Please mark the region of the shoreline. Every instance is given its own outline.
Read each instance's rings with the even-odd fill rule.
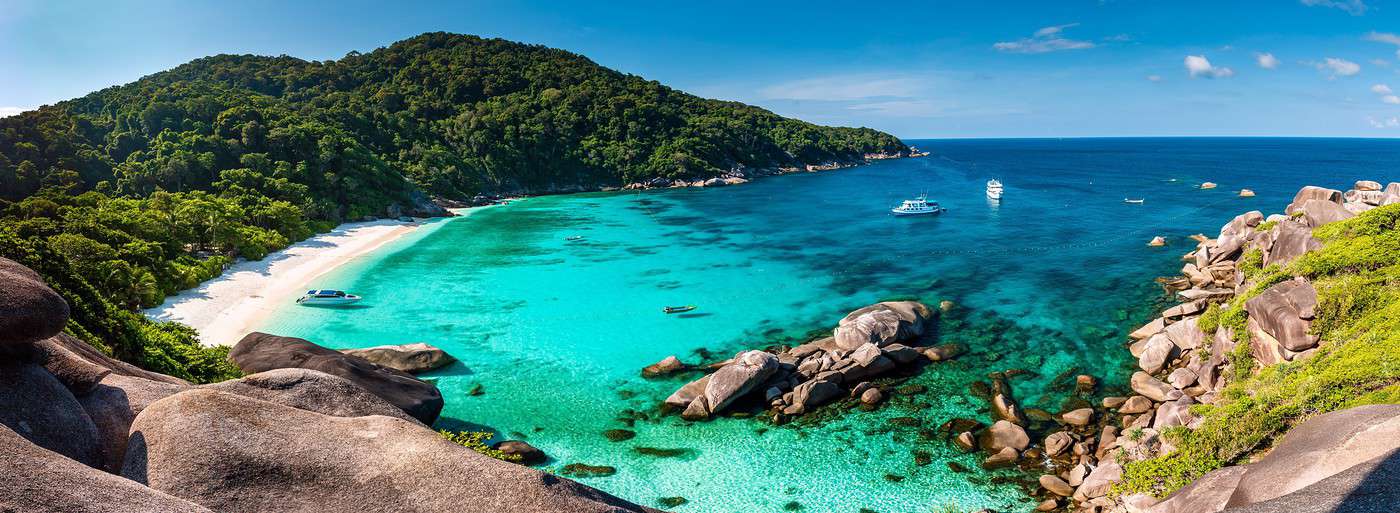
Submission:
[[[228,267],[222,274],[195,287],[167,297],[161,305],[141,311],[149,318],[156,321],[176,321],[196,329],[201,344],[206,346],[233,345],[251,329],[296,296],[316,279],[350,262],[425,226],[425,221],[403,222],[392,219],[341,224],[329,232],[318,234],[268,255],[260,260],[241,260]],[[464,215],[467,209],[452,209],[455,214]]]

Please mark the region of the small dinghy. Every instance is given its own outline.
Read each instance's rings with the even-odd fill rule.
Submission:
[[[572,235],[574,236],[569,236],[565,238],[565,240],[570,242],[579,241],[584,239],[584,236],[578,235]]]
[[[304,305],[315,305],[330,306],[347,305],[355,303],[362,299],[360,296],[349,294],[343,291],[322,289],[324,290],[310,290],[304,295],[295,301],[296,303]]]
[[[697,307],[693,305],[687,305],[683,306],[667,306],[663,308],[663,312],[667,314],[672,314],[688,312],[696,309]]]
[[[1145,200],[1141,198],[1137,199],[1132,199],[1126,198],[1122,201],[1125,203],[1132,204],[1143,204]]]

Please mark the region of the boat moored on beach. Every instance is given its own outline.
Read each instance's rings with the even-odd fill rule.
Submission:
[[[892,213],[897,216],[924,215],[938,214],[947,210],[940,206],[935,200],[931,202],[927,200],[926,195],[921,195],[915,199],[903,201],[899,206],[891,209]]]
[[[349,294],[343,291],[326,289],[315,289],[310,290],[296,301],[297,304],[305,305],[328,306],[337,306],[353,304],[361,300],[360,296]]]

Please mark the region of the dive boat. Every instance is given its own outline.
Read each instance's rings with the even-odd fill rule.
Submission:
[[[891,209],[892,213],[898,216],[938,214],[946,210],[938,205],[937,201],[931,202],[927,201],[926,195],[921,195],[915,199],[909,200],[904,200],[900,206]]]
[[[989,199],[1001,199],[1004,191],[1003,184],[995,179],[990,179],[986,185],[986,194]]]
[[[667,314],[671,314],[688,312],[696,309],[697,307],[693,305],[687,305],[683,306],[667,306],[663,308],[663,312]]]
[[[1144,203],[1144,199],[1138,198],[1140,199],[1134,199],[1124,198],[1124,203],[1133,204],[1142,204]]]
[[[307,305],[319,305],[334,306],[351,304],[362,300],[360,296],[349,294],[343,291],[335,290],[323,289],[321,290],[310,290],[296,301],[298,304]]]

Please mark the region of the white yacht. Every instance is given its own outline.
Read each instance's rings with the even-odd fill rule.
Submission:
[[[986,194],[988,198],[998,200],[1002,198],[1003,192],[1003,187],[1002,183],[995,179],[992,179],[987,182],[986,189]]]
[[[362,300],[360,296],[349,294],[343,291],[323,289],[321,290],[310,290],[296,301],[298,304],[307,305],[321,305],[334,306],[351,304]]]
[[[909,200],[904,200],[901,205],[890,210],[896,216],[937,214],[947,210],[939,206],[936,201],[930,202],[927,200],[926,195],[921,195],[915,199]]]

